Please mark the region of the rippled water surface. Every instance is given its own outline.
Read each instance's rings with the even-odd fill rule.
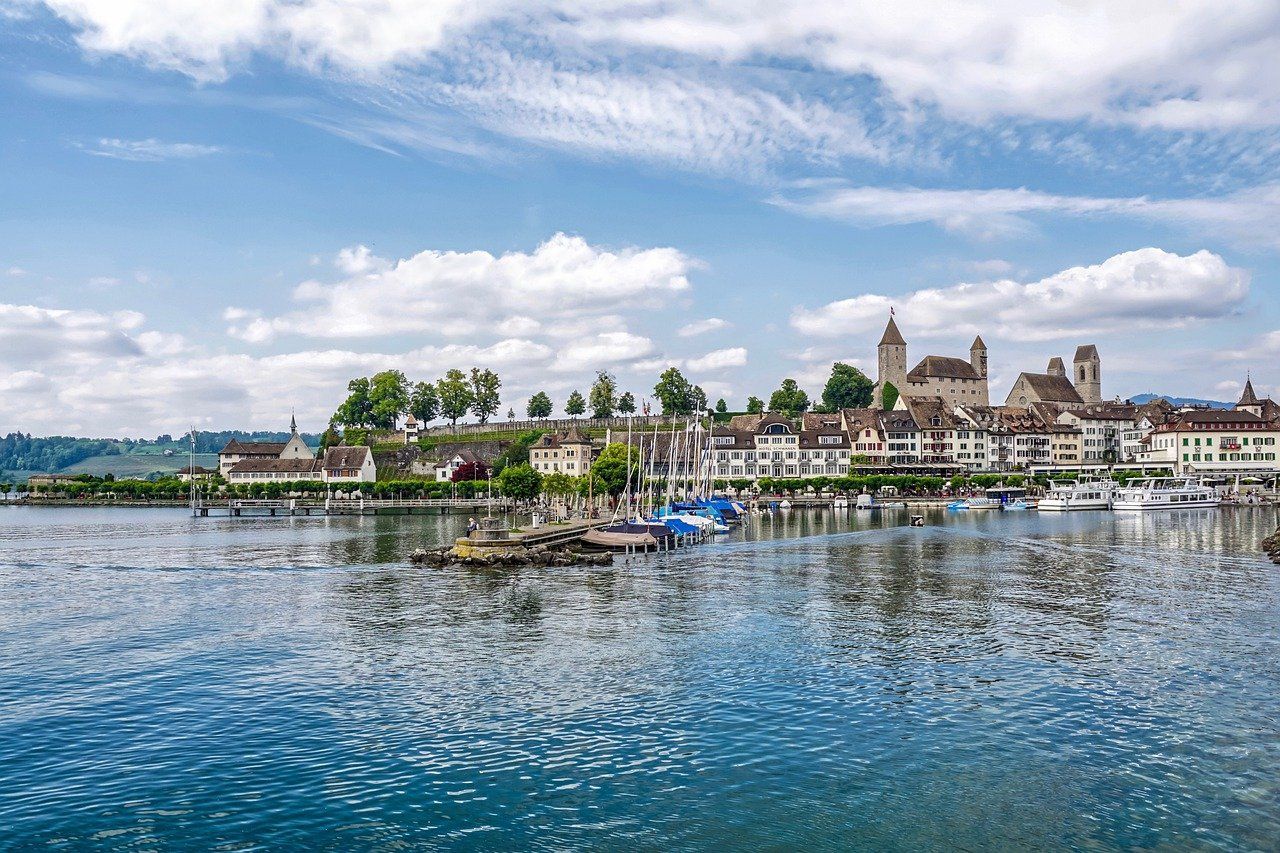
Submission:
[[[476,571],[415,569],[404,561],[411,548],[454,537],[464,518],[190,520],[183,511],[4,508],[0,521],[0,847],[43,849],[737,849],[1019,849],[1044,847],[1262,849],[1280,847],[1280,570],[1259,556],[1256,542],[1277,526],[1274,510],[1192,511],[1156,516],[998,514],[936,515],[916,530],[898,512],[853,519],[812,512],[765,520],[707,546],[606,568]]]

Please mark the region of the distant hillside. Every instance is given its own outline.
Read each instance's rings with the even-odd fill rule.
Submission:
[[[1147,393],[1131,397],[1132,402],[1136,404],[1144,404],[1162,398],[1175,406],[1205,406],[1216,409],[1230,409],[1234,407],[1234,403],[1194,398],[1176,397],[1151,393]]]

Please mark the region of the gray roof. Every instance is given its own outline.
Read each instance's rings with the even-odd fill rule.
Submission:
[[[1075,362],[1085,361],[1089,360],[1098,359],[1099,355],[1095,345],[1082,345],[1077,348],[1074,358]]]
[[[980,335],[978,335],[971,346],[971,350],[980,349],[985,349],[987,348],[985,343],[982,339]]]
[[[327,469],[342,468],[359,468],[364,464],[370,452],[370,448],[363,446],[336,446],[327,449],[324,458],[323,467]]]
[[[247,442],[231,439],[220,453],[225,454],[258,454],[263,455],[270,454],[279,455],[285,448],[288,442]]]
[[[282,473],[315,473],[318,469],[318,465],[316,460],[310,458],[292,459],[266,458],[249,458],[237,462],[229,469],[229,473],[265,473],[269,472]]]
[[[1251,378],[1246,381],[1243,392],[1237,406],[1252,405],[1257,405],[1259,402],[1251,382]]]
[[[973,367],[970,362],[958,358],[930,355],[921,360],[908,374],[906,379],[910,382],[923,382],[930,378],[952,378],[974,380],[981,380],[981,376]]]
[[[892,316],[891,316],[878,345],[898,345],[905,346],[906,343],[899,330]]]
[[[1022,373],[1019,378],[1025,379],[1031,388],[1042,400],[1050,402],[1077,403],[1085,402],[1069,379],[1064,376],[1058,376],[1046,374]]]

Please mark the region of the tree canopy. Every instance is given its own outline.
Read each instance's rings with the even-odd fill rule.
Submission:
[[[706,407],[706,396],[700,387],[694,386],[685,378],[679,369],[673,366],[663,371],[660,375],[658,383],[654,386],[654,397],[661,403],[661,410],[664,415],[688,415]]]
[[[424,424],[436,419],[440,413],[440,404],[435,385],[429,382],[419,381],[413,385],[409,405],[409,411],[417,421]]]
[[[807,394],[798,387],[798,383],[793,379],[788,378],[783,381],[779,389],[773,392],[770,398],[769,407],[771,411],[780,412],[793,417],[808,410],[810,406],[810,401]]]
[[[618,402],[617,397],[617,381],[610,373],[602,370],[597,372],[597,376],[589,392],[589,401],[593,418],[607,418],[612,417]]]
[[[872,403],[874,383],[857,368],[846,363],[838,362],[833,365],[831,375],[824,387],[821,395],[824,406],[831,411],[837,411],[844,408],[865,408]]]
[[[496,373],[491,370],[472,367],[469,380],[471,395],[471,401],[470,410],[477,418],[480,424],[485,424],[489,418],[498,412],[500,403],[499,389],[502,383]]]
[[[635,412],[637,408],[635,399],[633,394],[629,391],[623,393],[618,400],[618,411],[623,414],[631,414]]]
[[[549,396],[543,391],[538,391],[530,397],[526,407],[526,414],[531,419],[540,419],[549,417],[552,413],[553,409],[553,405]]]
[[[746,408],[746,412],[753,414],[761,414],[764,410],[764,402],[759,398],[753,395],[748,397]]]
[[[586,403],[582,395],[579,391],[573,390],[566,401],[565,408],[565,412],[572,417],[576,417],[584,413],[586,409]]]
[[[538,496],[542,489],[542,475],[526,463],[504,468],[498,478],[498,486],[502,494],[520,500],[530,500]]]
[[[716,412],[721,413],[727,413],[728,409],[727,403],[724,398],[720,398],[717,402],[715,406]]]
[[[436,384],[436,392],[439,400],[440,414],[453,425],[470,410],[473,402],[473,393],[466,374],[457,369],[450,369]]]

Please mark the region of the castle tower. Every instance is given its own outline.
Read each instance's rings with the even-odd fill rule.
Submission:
[[[1073,385],[1085,403],[1098,403],[1102,402],[1100,358],[1095,345],[1084,345],[1077,348],[1074,359]]]
[[[970,349],[970,363],[974,370],[984,379],[988,377],[987,354],[987,349],[979,334],[975,339]]]
[[[1256,395],[1251,380],[1251,376],[1248,376],[1240,399],[1236,404],[1235,409],[1249,412],[1261,417],[1263,408],[1262,404]]]
[[[1062,357],[1052,357],[1049,362],[1045,373],[1050,376],[1062,377],[1066,378],[1066,370]]]
[[[878,372],[874,403],[876,407],[883,407],[883,395],[882,390],[886,382],[891,383],[901,392],[905,390],[907,369],[907,360],[906,343],[891,315],[877,348],[878,362]]]

